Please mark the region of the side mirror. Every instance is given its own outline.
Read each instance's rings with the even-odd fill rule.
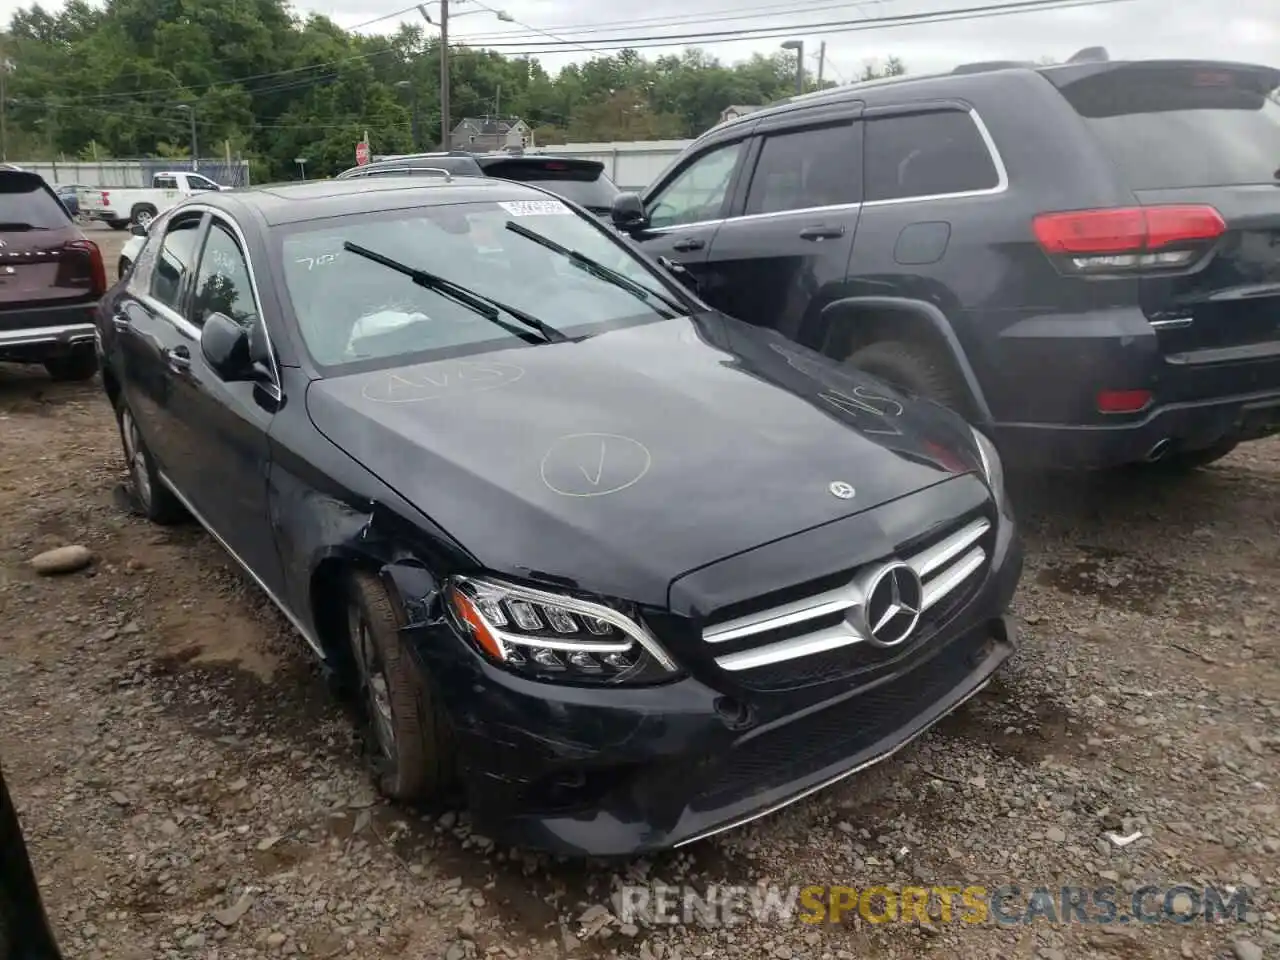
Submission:
[[[145,237],[148,235],[148,231],[147,227],[141,224],[135,223],[130,226],[130,232],[133,236],[140,237]]]
[[[249,331],[224,314],[215,312],[207,316],[201,331],[200,344],[205,360],[218,376],[226,382],[256,379],[251,358]]]
[[[647,223],[647,217],[642,203],[638,195],[634,193],[621,193],[613,198],[610,216],[615,227],[624,231],[633,231],[644,227]]]

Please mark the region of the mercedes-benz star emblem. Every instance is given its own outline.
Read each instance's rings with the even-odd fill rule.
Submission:
[[[849,484],[841,481],[836,481],[829,484],[829,490],[831,494],[840,499],[847,500],[854,498],[856,493],[855,488]]]
[[[894,561],[877,570],[867,581],[861,613],[863,636],[872,644],[882,647],[894,647],[908,640],[918,624],[923,605],[923,585],[915,571],[905,563]]]

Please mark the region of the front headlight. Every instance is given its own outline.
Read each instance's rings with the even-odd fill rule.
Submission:
[[[515,672],[534,679],[596,684],[651,683],[671,679],[679,668],[629,608],[622,604],[615,606],[491,579],[454,577],[447,590],[449,605],[459,628],[483,656]]]
[[[1003,466],[997,449],[992,441],[976,427],[971,429],[978,449],[985,478],[997,503],[1004,503],[1005,490]]]

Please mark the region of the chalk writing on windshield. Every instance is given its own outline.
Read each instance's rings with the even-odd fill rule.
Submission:
[[[338,253],[322,254],[317,257],[306,257],[296,258],[295,262],[299,264],[305,264],[308,271],[312,270],[317,266],[321,266],[334,263],[338,257]]]

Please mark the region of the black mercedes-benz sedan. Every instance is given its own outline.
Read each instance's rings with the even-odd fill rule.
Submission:
[[[194,515],[272,598],[331,672],[359,696],[376,781],[392,799],[466,801],[485,835],[569,854],[618,855],[688,843],[764,815],[888,756],[983,687],[1015,642],[1005,612],[1021,572],[1021,552],[993,444],[941,406],[908,398],[781,337],[709,310],[678,278],[678,266],[646,260],[607,226],[536,188],[497,179],[381,179],[317,182],[208,195],[177,206],[148,239],[133,267],[101,303],[98,344],[105,388],[116,412],[138,509],[161,524]]]

